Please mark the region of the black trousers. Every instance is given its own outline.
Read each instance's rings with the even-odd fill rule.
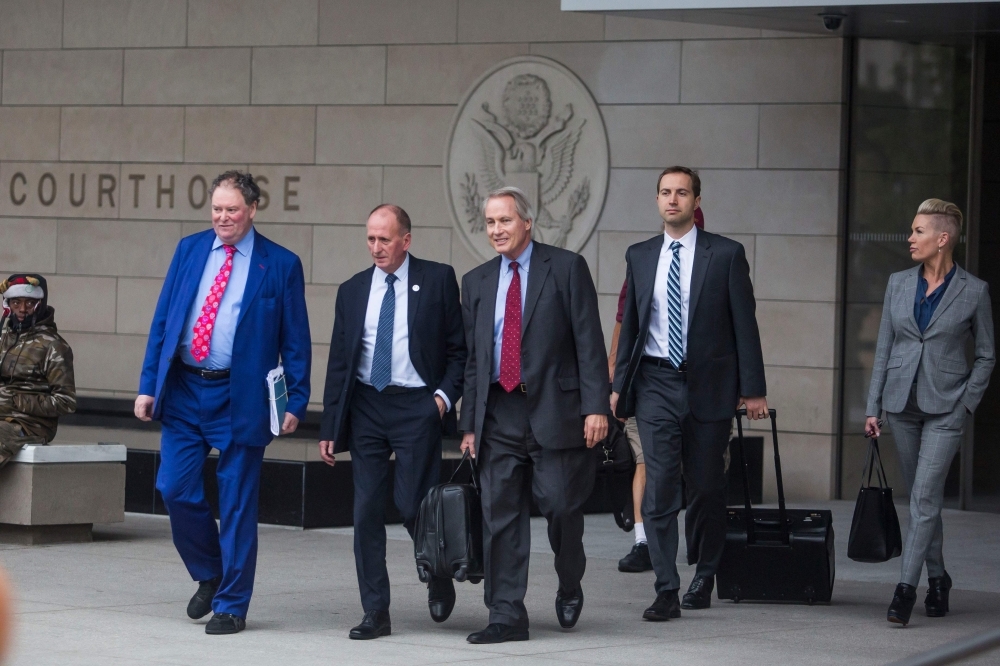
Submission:
[[[390,604],[390,587],[386,563],[385,507],[389,475],[390,455],[395,453],[394,501],[404,520],[404,525],[411,536],[420,504],[432,486],[440,483],[441,437],[441,418],[432,392],[426,388],[413,389],[403,393],[380,393],[372,387],[358,382],[350,407],[351,431],[350,453],[354,487],[354,551],[362,604],[365,611],[376,610],[388,611]]]
[[[682,470],[687,489],[687,507],[685,527],[689,564],[697,564],[696,575],[714,576],[720,562],[725,541],[726,485],[724,454],[728,444],[731,421],[699,422],[692,415],[689,407],[686,375],[672,368],[642,363],[635,378],[636,418],[646,463],[646,485],[642,508],[650,554],[656,577],[655,588],[657,593],[679,589],[680,582],[676,561],[679,540],[677,519],[682,503]]]
[[[593,490],[596,472],[595,454],[584,446],[568,449],[543,448],[534,438],[529,421],[526,395],[518,391],[507,393],[497,383],[490,387],[479,455],[484,527],[485,584],[484,601],[490,612],[489,622],[528,627],[528,616],[523,602],[527,589],[530,548],[530,501],[533,496],[548,524],[548,538],[555,557],[555,567],[559,580],[559,591],[570,594],[578,590],[586,568],[586,560],[582,540],[584,529],[583,506]]]

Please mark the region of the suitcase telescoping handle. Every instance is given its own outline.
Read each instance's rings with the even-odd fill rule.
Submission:
[[[771,425],[779,509],[779,519],[782,541],[785,545],[789,543],[789,529],[787,519],[776,424],[776,409],[768,409]],[[752,544],[756,542],[751,500],[749,489],[748,470],[745,452],[742,418],[747,416],[747,411],[744,407],[737,411],[737,426],[740,450],[745,506],[745,515],[748,543]]]

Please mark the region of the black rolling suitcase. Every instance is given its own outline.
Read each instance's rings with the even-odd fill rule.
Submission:
[[[727,509],[726,541],[717,576],[718,598],[736,601],[793,602],[830,602],[835,576],[834,536],[831,510],[786,509],[784,496],[775,418],[776,412],[772,409],[770,414],[779,505],[778,509],[753,509],[751,505],[745,459],[741,459],[745,504],[743,508]],[[737,415],[738,434],[742,444],[743,434],[741,418],[747,414],[742,408]]]
[[[421,503],[414,530],[414,543],[416,566],[419,579],[423,582],[429,582],[431,575],[463,581],[478,583],[483,579],[483,539],[481,503],[474,461],[467,452],[447,483],[433,487]],[[469,484],[454,483],[455,476],[467,460],[470,464],[472,473]]]

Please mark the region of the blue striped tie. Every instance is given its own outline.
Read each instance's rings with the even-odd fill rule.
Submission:
[[[371,376],[371,383],[380,392],[386,388],[391,382],[393,336],[394,331],[395,301],[394,283],[398,278],[393,274],[388,274],[385,279],[387,287],[381,306],[372,363]]]
[[[667,304],[668,308],[668,358],[675,368],[680,368],[683,361],[681,294],[680,281],[680,262],[679,251],[682,246],[679,241],[673,241],[669,247],[673,254],[669,270],[667,286],[668,290]]]

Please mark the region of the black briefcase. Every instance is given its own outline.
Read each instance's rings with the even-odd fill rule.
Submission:
[[[609,416],[608,436],[594,447],[597,458],[596,487],[603,496],[605,506],[610,506],[617,525],[626,532],[632,531],[635,521],[632,494],[632,486],[636,463],[623,423],[613,416]]]
[[[775,418],[777,413],[772,409],[770,414],[779,505],[778,509],[751,508],[745,458],[741,455],[744,491],[744,507],[727,509],[726,542],[717,575],[718,598],[736,601],[793,602],[809,603],[830,601],[835,577],[834,535],[831,510],[786,509],[784,496]],[[746,409],[740,409],[737,415],[738,436],[743,441],[742,416],[746,416]]]
[[[474,461],[467,452],[447,483],[432,487],[422,502],[416,520],[414,531],[414,549],[418,578],[425,583],[433,576],[477,583],[483,579],[483,535],[481,501]],[[466,461],[470,463],[472,473],[468,484],[454,483],[455,477]]]

